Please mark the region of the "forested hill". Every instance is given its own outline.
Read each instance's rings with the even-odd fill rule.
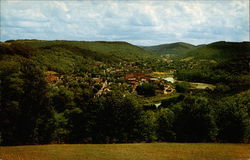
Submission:
[[[179,56],[180,60],[187,63],[192,64],[193,68],[202,67],[204,66],[209,67],[216,66],[217,70],[219,68],[223,70],[227,70],[228,72],[235,73],[239,73],[248,72],[249,74],[250,68],[249,64],[250,60],[250,42],[231,42],[219,41],[221,42],[210,43],[212,44],[205,45],[194,50],[188,52]]]
[[[201,47],[195,49],[184,54],[182,55],[187,57],[189,56],[192,56],[197,59],[207,59],[222,60],[237,59],[250,57],[250,42],[231,42],[219,41],[221,42],[217,42],[206,45],[204,45]]]
[[[15,41],[7,41],[7,43],[11,43],[12,44],[14,43],[23,44],[30,47],[41,50],[49,49],[54,50],[58,50],[71,52],[75,52],[77,53],[82,52],[82,54],[87,54],[89,53],[85,53],[90,51],[89,56],[91,56],[90,54],[97,54],[95,55],[91,55],[95,57],[101,56],[105,57],[109,57],[109,59],[120,59],[141,58],[150,56],[150,53],[149,53],[137,46],[130,44],[126,42],[120,42],[116,41],[112,42],[104,41],[97,41],[93,42],[87,41],[68,41],[58,40],[54,41],[32,40],[17,40]]]
[[[176,59],[175,63],[175,67],[177,70],[176,75],[179,80],[212,83],[216,84],[220,83],[224,83],[228,88],[232,88],[230,92],[236,92],[248,89],[250,85],[249,81],[250,75],[250,42],[229,42],[221,41],[205,45],[204,45],[194,50],[188,52],[182,55]]]
[[[45,70],[51,70],[62,73],[69,73],[82,71],[83,72],[91,70],[89,69],[95,70],[94,68],[103,66],[112,65],[116,65],[122,63],[139,62],[149,58],[152,58],[152,54],[146,51],[141,48],[126,42],[110,42],[98,41],[94,42],[80,41],[54,41],[32,40],[17,40],[13,41],[7,41],[0,44],[0,52],[2,60],[6,61],[15,59],[15,61],[20,60],[24,58],[28,58],[38,65],[45,67]],[[12,58],[9,57],[12,56]]]
[[[182,42],[178,42],[176,43],[164,44],[153,46],[149,46],[141,47],[144,49],[148,51],[156,54],[156,55],[173,54],[183,54],[188,52],[198,47],[194,45]]]

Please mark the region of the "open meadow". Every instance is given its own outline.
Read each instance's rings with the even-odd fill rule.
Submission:
[[[138,160],[185,160],[183,159],[192,160],[250,160],[250,144],[228,144],[206,143],[136,143],[134,144],[71,144],[49,145],[16,146],[10,147],[0,147],[0,159],[3,160],[72,160]]]

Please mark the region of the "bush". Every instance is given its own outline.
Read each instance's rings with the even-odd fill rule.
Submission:
[[[189,82],[177,82],[176,84],[175,82],[176,91],[179,92],[183,93],[188,91],[189,90],[191,86]]]
[[[136,90],[139,95],[150,96],[155,96],[155,94],[156,86],[153,84],[148,83],[144,83],[141,85],[137,86]]]

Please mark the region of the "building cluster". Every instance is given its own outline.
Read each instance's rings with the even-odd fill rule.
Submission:
[[[158,89],[158,92],[164,94],[170,94],[174,92],[175,92],[174,84],[173,86],[174,81],[173,77],[164,77],[166,78],[153,77],[149,74],[151,73],[133,73],[131,74],[126,74],[124,77],[126,81],[130,84],[131,84],[132,88],[131,91],[134,92],[136,91],[137,86],[142,84],[145,83],[150,83],[157,84],[161,86],[163,86]]]
[[[101,86],[99,90],[99,91],[96,92],[95,97],[99,97],[99,96],[108,92],[111,90],[113,86],[119,86],[123,84],[130,86],[130,92],[136,92],[136,88],[140,85],[144,83],[149,83],[154,84],[157,86],[161,86],[156,89],[156,93],[159,94],[170,94],[174,92],[175,92],[174,81],[173,77],[156,77],[149,73],[144,73],[138,72],[127,74],[120,74],[125,77],[123,77],[117,78],[119,79],[123,79],[123,82],[119,82],[109,81],[110,77],[97,76],[93,77],[92,77],[87,74],[86,73],[85,77],[70,75],[72,76],[61,75],[61,76],[55,72],[51,71],[44,72],[46,76],[45,79],[48,83],[53,84],[55,85],[59,83],[63,83],[67,85],[67,86],[71,86],[72,84],[76,83],[79,85],[84,85],[89,87],[93,87],[97,84]],[[111,70],[120,73],[121,70],[117,70]]]

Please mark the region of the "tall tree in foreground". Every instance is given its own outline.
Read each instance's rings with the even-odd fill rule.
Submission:
[[[218,137],[220,141],[225,142],[249,142],[250,140],[250,115],[249,117],[250,109],[250,104],[249,95],[250,91],[247,91],[235,96],[230,97],[226,98],[219,102],[219,106],[217,122],[219,130],[219,134]]]
[[[201,142],[214,141],[216,137],[217,133],[217,129],[215,121],[215,118],[213,110],[209,104],[208,99],[204,98],[205,97],[188,96],[181,102],[175,105],[172,109],[175,110],[174,108],[178,108],[179,106],[180,112],[175,112],[176,114],[176,119],[174,123],[176,133],[177,137],[177,141],[192,142]]]
[[[1,91],[2,95],[1,104],[1,120],[2,128],[1,126],[2,139],[4,145],[28,144],[41,143],[49,143],[51,140],[51,135],[53,131],[53,121],[51,109],[49,105],[49,101],[47,97],[47,89],[42,70],[36,67],[33,63],[29,61],[25,61],[15,69],[16,68],[7,68],[5,71],[3,70],[2,74],[7,74],[2,77]]]

